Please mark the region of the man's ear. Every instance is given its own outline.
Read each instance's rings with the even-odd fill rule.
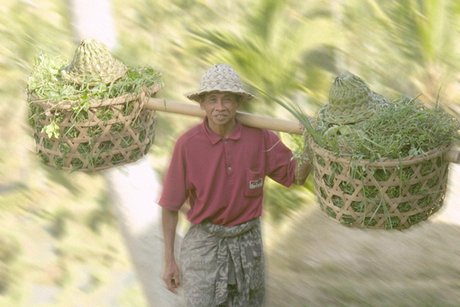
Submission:
[[[200,104],[200,109],[204,110],[204,108],[203,101],[200,96],[198,96],[196,101]]]
[[[239,96],[239,98],[237,104],[237,108],[238,110],[241,106],[244,99],[244,97],[243,96]]]

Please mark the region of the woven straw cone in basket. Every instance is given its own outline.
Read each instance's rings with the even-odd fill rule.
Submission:
[[[206,93],[214,91],[225,92],[230,92],[242,96],[244,100],[251,100],[254,96],[250,93],[244,90],[242,86],[241,82],[236,71],[230,66],[226,64],[218,64],[208,69],[203,78],[202,78],[199,91],[193,93],[188,95],[187,97],[192,100],[199,101],[199,96]]]
[[[78,105],[80,101],[46,101],[40,100],[32,93],[28,93],[29,105],[34,109],[32,118],[37,154],[42,157],[45,164],[58,169],[67,170],[96,171],[113,167],[136,161],[144,156],[148,151],[153,143],[155,132],[155,111],[144,108],[146,95],[153,96],[163,85],[156,84],[150,88],[146,88],[141,92],[137,94],[132,93],[111,99],[99,100],[92,100],[88,109],[81,109],[77,115],[72,109]],[[76,51],[74,59],[67,70],[63,70],[62,76],[70,82],[91,85],[115,81],[126,73],[126,65],[113,58],[107,51],[103,44],[91,39],[83,41]],[[53,123],[59,127],[59,137],[49,137],[42,129]]]
[[[388,103],[386,99],[381,95],[371,91],[367,84],[359,77],[349,72],[346,72],[335,79],[331,87],[328,104],[319,110],[319,117],[326,122],[336,124],[346,124],[360,122],[372,116],[376,111],[377,107]]]
[[[449,161],[446,155],[450,148],[449,146],[441,146],[422,155],[405,157],[401,160],[384,158],[380,161],[371,163],[367,160],[353,161],[344,157],[338,157],[332,152],[324,149],[317,145],[310,138],[309,143],[313,152],[314,177],[316,184],[316,191],[322,211],[331,219],[344,225],[363,228],[388,229],[406,229],[417,223],[426,219],[441,208],[446,194]],[[377,181],[376,174],[384,176],[386,180]],[[401,174],[411,174],[410,178],[400,178]],[[358,180],[356,175],[357,171],[361,172]],[[398,197],[392,198],[396,190]]]
[[[79,84],[86,84],[90,86],[94,86],[100,83],[108,84],[122,77],[128,69],[126,65],[112,56],[105,45],[97,40],[89,38],[83,40],[75,52],[72,62],[61,71],[62,78],[67,81]]]

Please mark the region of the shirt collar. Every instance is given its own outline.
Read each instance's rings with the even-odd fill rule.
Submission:
[[[207,124],[207,116],[205,116],[203,121],[202,123],[202,127],[205,133],[213,145],[219,142],[219,141],[223,139],[224,138],[220,136],[215,133],[211,130],[209,128]],[[233,140],[237,140],[241,138],[242,124],[237,120],[236,119],[237,124],[236,128],[228,138],[229,139]]]

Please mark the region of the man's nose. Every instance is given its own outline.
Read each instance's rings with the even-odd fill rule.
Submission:
[[[224,104],[222,99],[220,98],[217,99],[216,108],[218,109],[222,109],[224,108]]]

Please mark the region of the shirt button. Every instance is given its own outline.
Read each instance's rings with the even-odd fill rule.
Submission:
[[[228,167],[228,170],[231,171],[232,169],[232,167]]]
[[[227,144],[227,141],[225,141],[225,144]]]

